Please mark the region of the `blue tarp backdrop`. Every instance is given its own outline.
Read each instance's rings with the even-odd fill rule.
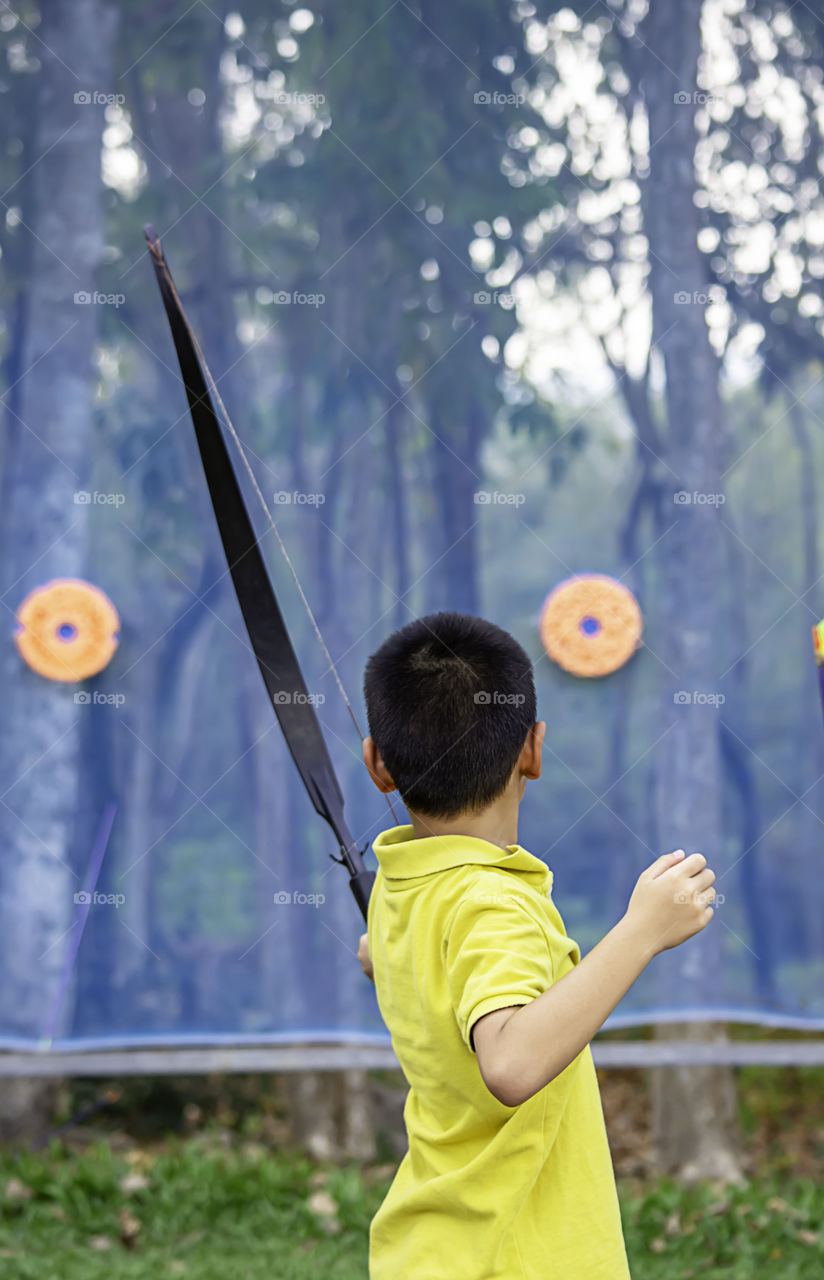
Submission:
[[[40,983],[15,970],[13,953],[3,957],[5,994],[0,1046],[6,1049],[332,1041],[388,1044],[371,985],[363,977],[355,954],[362,925],[343,870],[329,860],[335,841],[309,805],[266,698],[225,568],[211,512],[203,501],[185,555],[153,538],[150,506],[138,467],[124,482],[125,503],[95,511],[95,548],[88,576],[106,591],[122,614],[122,639],[113,661],[97,678],[59,690],[74,706],[82,742],[81,783],[71,865],[49,863],[48,894],[57,900]],[[716,918],[702,935],[654,960],[608,1022],[608,1027],[691,1017],[824,1028],[824,901],[817,871],[820,845],[793,846],[793,817],[819,829],[810,793],[799,802],[777,776],[795,735],[819,735],[814,664],[796,671],[806,722],[756,726],[748,749],[757,761],[759,813],[744,817],[731,772],[727,846],[706,853],[718,873]],[[669,721],[652,693],[657,666],[653,640],[622,671],[605,680],[574,680],[542,656],[536,625],[541,583],[552,586],[552,559],[524,555],[522,581],[489,585],[488,616],[512,630],[534,658],[540,713],[549,723],[543,778],[527,786],[519,839],[554,870],[554,896],[570,933],[586,952],[622,914],[637,875],[659,854],[650,837],[650,766]],[[262,541],[346,796],[350,828],[363,847],[394,820],[359,762],[359,742],[270,535]],[[361,717],[360,679],[364,660],[393,626],[388,617],[349,616],[345,584],[337,584],[334,609],[324,620],[325,636]],[[276,509],[284,535],[298,552],[313,542],[320,518],[318,506],[282,503]],[[1,779],[8,813],[25,787],[50,784],[50,758],[32,759],[22,743],[17,776]],[[201,478],[187,419],[155,451],[182,450],[194,485]],[[775,661],[789,631],[804,627],[803,609],[759,645],[759,662]],[[567,527],[563,554],[567,565],[590,554]],[[508,530],[496,516],[495,538],[524,536],[514,512]],[[332,593],[333,584],[321,576],[308,589],[317,601]],[[0,911],[23,929],[19,905],[5,900]],[[20,680],[41,680],[20,661]],[[614,746],[618,729],[627,735],[620,753]]]

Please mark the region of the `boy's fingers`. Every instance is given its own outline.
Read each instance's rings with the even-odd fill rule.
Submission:
[[[678,850],[662,855],[652,864],[648,870],[649,878],[652,879],[656,878],[672,866],[684,859],[685,855],[684,850]]]

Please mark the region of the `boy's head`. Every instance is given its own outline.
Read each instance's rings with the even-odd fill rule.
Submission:
[[[516,640],[504,630],[479,617],[444,611],[416,620],[391,635],[369,659],[363,680],[370,737],[408,810],[431,817],[446,819],[485,808],[504,793],[536,717],[536,698],[530,658]]]

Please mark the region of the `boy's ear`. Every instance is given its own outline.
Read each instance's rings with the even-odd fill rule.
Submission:
[[[363,761],[375,785],[384,795],[396,790],[396,786],[384,763],[372,738],[367,736],[363,741]]]
[[[546,722],[538,721],[532,728],[526,738],[519,761],[520,770],[523,777],[534,780],[541,777],[542,746],[546,731]]]

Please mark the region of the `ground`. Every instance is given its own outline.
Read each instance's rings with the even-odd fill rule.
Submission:
[[[374,1075],[381,1119],[377,1162],[318,1165],[289,1151],[276,1079],[227,1077],[125,1081],[94,1114],[53,1134],[40,1150],[7,1149],[0,1153],[0,1274],[4,1280],[159,1280],[175,1276],[214,1280],[367,1280],[368,1225],[390,1182],[404,1141],[397,1128],[400,1082],[388,1073]],[[750,1280],[763,1274],[771,1280],[821,1280],[824,1268],[824,1070],[746,1068],[737,1073],[748,1182],[735,1189],[703,1184],[689,1189],[653,1175],[644,1072],[602,1070],[599,1075],[618,1184],[633,1280]],[[106,1099],[101,1081],[75,1081],[63,1088],[60,1105],[67,1115]]]

